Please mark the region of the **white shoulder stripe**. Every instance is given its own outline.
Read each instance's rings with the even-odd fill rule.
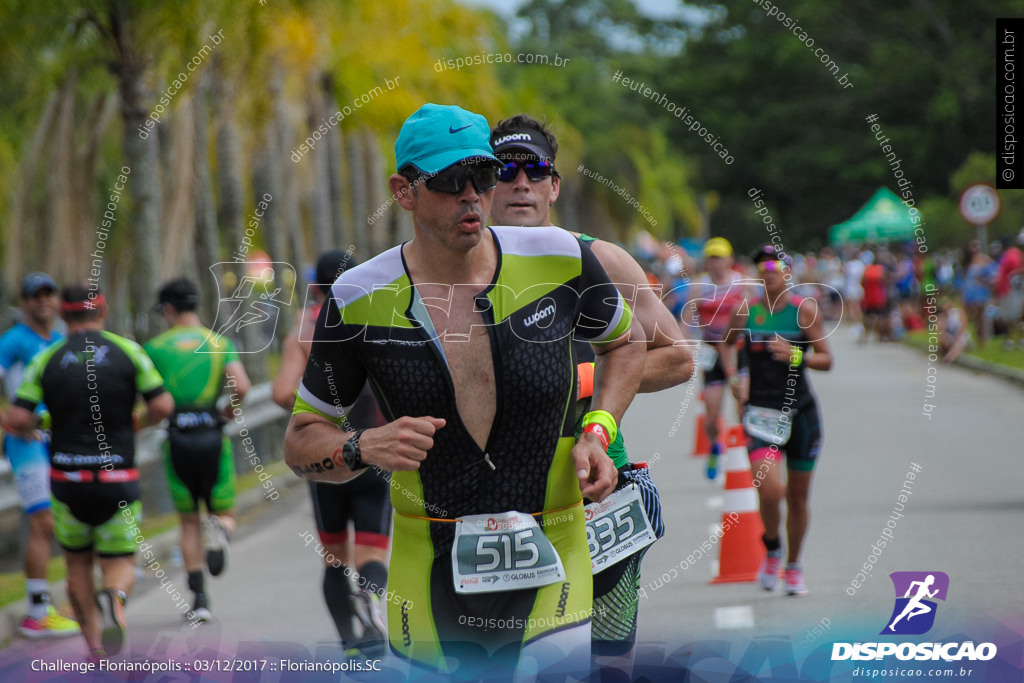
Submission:
[[[625,312],[625,303],[619,295],[617,308],[613,318],[605,329],[598,337],[591,339],[591,343],[599,343],[611,341],[611,337],[620,323]]]
[[[339,307],[343,307],[348,304],[370,294],[375,288],[379,288],[389,285],[405,275],[401,254],[401,245],[397,245],[368,261],[342,273],[332,286],[332,295],[338,302]]]
[[[318,398],[302,383],[300,383],[298,394],[306,403],[330,419],[337,420],[342,420],[353,405],[339,407],[331,403],[326,402]]]
[[[519,256],[559,256],[580,257],[580,246],[576,238],[569,232],[559,227],[551,225],[535,227],[503,226],[492,226],[501,246],[502,253]]]

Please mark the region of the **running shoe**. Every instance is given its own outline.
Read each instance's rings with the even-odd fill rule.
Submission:
[[[208,607],[208,600],[205,593],[195,593],[194,597],[192,613],[193,615],[191,620],[202,622],[208,622],[212,620],[212,615]],[[185,620],[190,620],[186,613]]]
[[[80,628],[77,622],[73,620],[60,615],[52,605],[47,605],[46,613],[42,618],[37,619],[27,616],[22,620],[19,629],[22,635],[30,639],[53,638],[72,636],[80,633]]]
[[[223,525],[218,516],[214,515],[209,515],[206,520],[206,563],[211,576],[219,576],[224,570],[226,565],[228,542],[228,537]]]
[[[782,549],[774,551],[769,551],[763,561],[758,573],[758,580],[762,588],[767,591],[772,591],[776,590],[779,584],[779,574],[782,564]]]
[[[372,592],[361,590],[356,594],[352,596],[355,608],[355,613],[363,628],[363,634],[361,638],[345,651],[347,657],[379,658],[384,653],[387,642],[387,629],[383,619],[379,597]]]
[[[101,613],[101,640],[103,648],[108,655],[115,655],[119,653],[124,642],[126,627],[124,612],[124,600],[117,590],[109,588],[104,588],[95,597]]]
[[[786,594],[792,596],[806,596],[808,591],[804,583],[802,568],[794,562],[787,565],[785,573],[785,584]]]
[[[707,479],[713,481],[717,478],[718,470],[718,464],[719,456],[724,450],[722,445],[719,441],[712,444],[708,458],[706,472]]]

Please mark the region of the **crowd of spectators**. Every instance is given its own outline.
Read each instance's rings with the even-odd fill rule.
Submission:
[[[997,337],[1005,350],[1024,350],[1024,337],[1021,333],[1024,314],[1024,228],[1015,239],[1004,237],[984,246],[975,239],[960,249],[921,253],[915,244],[849,245],[841,248],[825,247],[818,251],[793,254],[793,285],[797,294],[816,298],[826,319],[850,321],[859,343],[898,341],[910,332],[928,329],[929,299],[935,308],[943,360],[952,361],[966,349],[980,350]],[[677,317],[681,314],[689,281],[703,271],[698,251],[663,243],[656,252],[642,253],[638,257],[647,266],[652,283],[662,286],[666,303]],[[737,254],[734,268],[744,276],[757,280],[756,271],[749,260]]]

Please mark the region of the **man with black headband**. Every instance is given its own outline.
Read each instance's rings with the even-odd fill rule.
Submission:
[[[500,171],[491,214],[494,224],[535,227],[550,225],[550,208],[558,198],[561,178],[555,168],[557,140],[544,124],[523,113],[499,122],[490,135],[495,154],[505,167]],[[588,523],[596,530],[590,546],[594,562],[594,614],[592,626],[593,656],[621,656],[631,653],[636,637],[640,564],[649,544],[636,543],[643,531],[637,524],[630,535],[601,533],[606,526],[594,505]],[[622,295],[630,304],[647,340],[644,370],[639,392],[655,392],[684,382],[692,375],[693,363],[688,348],[676,343],[683,338],[673,316],[650,285],[643,270],[624,248],[577,232],[584,245],[592,251]],[[626,497],[635,488],[650,526],[649,542],[664,535],[659,495],[646,463],[630,463],[620,431],[608,451],[620,473],[615,493]],[[594,353],[587,343],[575,343],[581,381],[579,385],[580,416],[590,408]],[[612,540],[633,543],[636,552],[624,553],[612,564]]]
[[[409,662],[470,678],[512,676],[498,667],[516,665],[522,656],[539,662],[588,669],[592,588],[582,497],[603,500],[615,486],[616,471],[606,452],[643,373],[643,347],[627,343],[633,315],[591,253],[569,233],[556,227],[529,230],[485,227],[497,179],[486,119],[459,107],[425,104],[404,123],[395,147],[398,172],[388,182],[398,203],[413,214],[415,238],[341,274],[322,310],[285,441],[286,462],[300,475],[317,480],[345,482],[374,464],[392,472],[394,517],[393,556],[403,563],[389,574],[388,627],[392,651]],[[593,408],[577,442],[573,409],[576,380],[570,345],[574,335],[599,344]],[[343,429],[345,415],[368,377],[388,424],[350,434]]]
[[[143,419],[146,424],[157,424],[173,412],[173,401],[150,359],[137,344],[103,329],[106,307],[103,294],[84,283],[74,283],[62,289],[61,315],[67,325],[67,338],[37,355],[27,369],[8,417],[9,427],[25,434],[38,427],[40,419],[32,410],[44,401],[52,416],[51,463],[51,487],[56,539],[64,549],[68,573],[68,594],[93,659],[118,653],[124,643],[124,603],[135,581],[134,555],[141,511],[139,473],[135,466],[133,409],[140,394],[149,408]],[[103,587],[97,594],[93,582],[93,565],[98,555]]]
[[[159,291],[157,307],[171,328],[143,345],[175,400],[176,410],[169,423],[167,440],[163,444],[168,486],[181,523],[181,548],[189,588],[194,594],[192,607],[197,619],[204,622],[211,618],[202,567],[202,540],[199,503],[204,501],[207,511],[207,565],[211,576],[220,576],[226,565],[227,539],[235,530],[234,507],[236,476],[231,440],[222,433],[225,416],[218,412],[216,404],[224,388],[232,395],[225,413],[243,400],[251,384],[234,344],[229,338],[217,335],[202,325],[196,311],[199,299],[198,288],[189,279],[179,278],[165,283]]]
[[[309,485],[320,544],[316,549],[325,562],[322,589],[325,603],[342,641],[347,656],[378,657],[386,650],[387,633],[381,610],[381,597],[386,596],[387,574],[387,553],[390,543],[391,504],[389,498],[390,473],[376,468],[344,486],[310,480]],[[296,393],[308,360],[316,321],[334,282],[347,270],[358,265],[350,253],[330,249],[322,254],[316,263],[315,282],[310,287],[314,305],[304,309],[283,344],[281,365],[273,385],[273,398],[277,404],[289,411],[294,407]],[[347,415],[346,431],[382,426],[384,421],[367,383]],[[351,520],[354,532],[351,540],[347,529]]]

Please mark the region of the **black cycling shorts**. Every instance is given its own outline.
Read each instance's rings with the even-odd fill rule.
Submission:
[[[119,506],[122,500],[129,504],[139,499],[140,493],[139,481],[119,482],[67,482],[51,480],[51,492],[54,498],[67,506],[72,514],[82,523],[92,526],[99,526],[106,522],[115,514],[119,514],[123,506]]]
[[[339,544],[347,542],[349,520],[355,527],[355,544],[387,549],[389,545],[389,534],[392,508],[390,500],[390,474],[372,467],[364,474],[344,484],[309,482],[319,536],[323,544]]]
[[[784,444],[776,446],[777,451],[785,454],[787,468],[798,471],[811,472],[814,468],[822,443],[822,430],[820,414],[815,400],[811,400],[798,409],[795,416],[791,418],[792,426],[789,440]],[[749,456],[752,461],[767,456],[772,449],[773,443],[747,434]]]
[[[230,441],[223,434],[220,424],[213,426],[201,426],[188,429],[170,428],[164,447],[167,480],[176,510],[180,513],[198,513],[199,501],[203,501],[210,512],[226,512],[234,507],[236,477]]]
[[[709,370],[703,370],[704,387],[715,384],[722,383],[726,381],[724,370],[721,360],[721,356],[719,353],[716,357],[714,366]],[[737,350],[737,370],[739,374],[747,374],[749,371],[749,356],[745,346],[740,346]],[[717,352],[721,344],[715,344],[715,349]]]

